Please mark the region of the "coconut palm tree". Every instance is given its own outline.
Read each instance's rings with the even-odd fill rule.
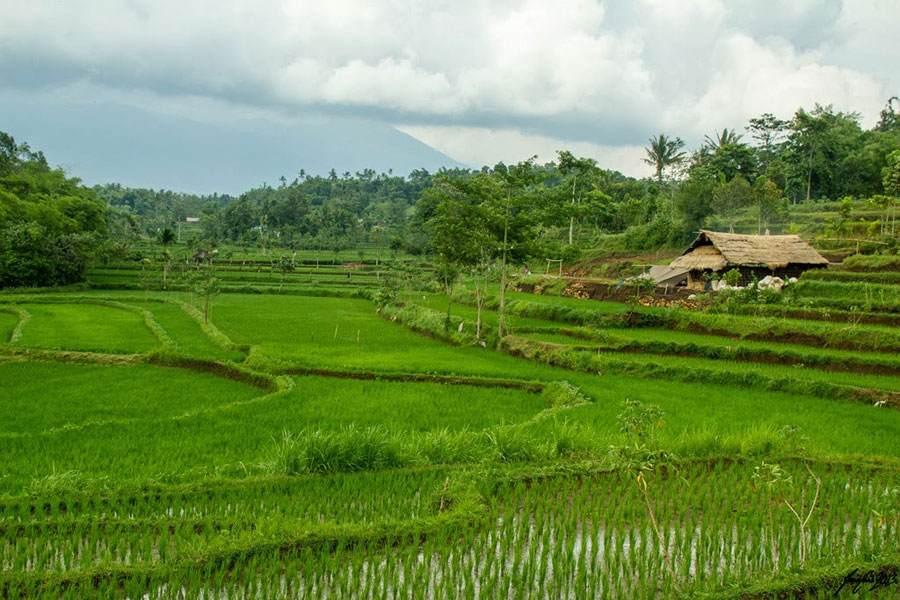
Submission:
[[[680,149],[684,147],[684,142],[678,137],[671,139],[663,133],[656,137],[649,138],[649,146],[645,148],[647,158],[643,158],[644,162],[654,167],[659,184],[662,184],[664,168],[681,163],[685,157],[685,153]]]
[[[720,134],[717,130],[715,133],[715,137],[705,136],[705,146],[712,151],[713,151],[726,145],[738,143],[742,137],[742,134],[738,134],[733,130],[729,130],[728,128],[724,128]]]
[[[176,233],[168,226],[159,232],[158,237],[159,243],[164,247],[161,255],[161,259],[163,263],[163,287],[165,290],[167,283],[167,277],[168,269],[172,259],[172,256],[168,248],[168,246],[176,241]]]
[[[158,237],[159,242],[165,248],[176,241],[176,235],[172,228],[167,226],[159,232]]]

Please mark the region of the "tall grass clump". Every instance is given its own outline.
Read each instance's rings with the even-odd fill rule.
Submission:
[[[283,432],[282,437],[271,449],[269,459],[263,463],[263,468],[271,474],[297,475],[307,473],[337,473],[400,467],[410,463],[409,458],[398,438],[383,427],[360,428],[352,424],[337,431],[305,430],[297,434],[287,431]]]
[[[421,461],[427,464],[458,464],[475,463],[485,460],[489,455],[488,447],[481,441],[481,434],[464,429],[457,431],[451,431],[448,427],[424,433],[415,441],[414,445]]]
[[[495,461],[501,462],[518,462],[531,461],[548,455],[547,449],[539,444],[521,428],[501,425],[484,432]]]
[[[764,424],[753,426],[741,431],[725,434],[706,427],[700,429],[681,432],[669,446],[678,456],[695,458],[728,456],[743,457],[764,457],[775,453],[792,451],[796,448],[788,442],[783,431],[770,424]]]
[[[554,418],[549,427],[551,436],[552,454],[560,458],[570,458],[578,456],[592,456],[601,454],[602,439],[598,439],[596,432],[578,423],[563,419]]]

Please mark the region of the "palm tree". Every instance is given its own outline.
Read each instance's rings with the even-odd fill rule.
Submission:
[[[664,134],[660,134],[657,138],[649,138],[650,145],[645,150],[647,154],[647,158],[643,158],[644,162],[654,167],[659,184],[662,184],[664,169],[670,166],[678,164],[684,160],[685,153],[680,149],[684,147],[684,142],[678,137],[671,139]]]
[[[172,228],[167,226],[159,232],[158,238],[160,243],[162,244],[164,248],[176,241],[176,235]]]
[[[171,254],[168,249],[169,245],[176,241],[176,233],[169,227],[167,226],[159,232],[158,237],[159,242],[163,247],[162,255],[161,257],[163,264],[163,287],[165,290],[167,283],[167,276],[168,268],[172,258]]]
[[[738,143],[743,136],[740,134],[736,134],[736,132],[725,127],[720,134],[717,130],[713,139],[709,135],[705,136],[705,144],[709,149],[713,151],[726,145]]]

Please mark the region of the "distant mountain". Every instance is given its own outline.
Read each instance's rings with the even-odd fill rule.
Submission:
[[[442,166],[459,168],[463,165],[425,144],[387,125],[371,121],[346,118],[318,119],[314,122],[281,124],[267,120],[203,122],[117,104],[65,104],[48,101],[28,104],[0,98],[0,129],[44,152],[50,164],[60,166],[89,185],[117,182],[129,187],[143,187],[197,193],[228,193],[234,195],[265,182],[275,186],[282,175],[291,181],[301,168],[311,174],[327,174],[333,167],[339,174],[371,168],[380,173],[392,169],[395,174],[405,174],[422,167],[432,172]]]

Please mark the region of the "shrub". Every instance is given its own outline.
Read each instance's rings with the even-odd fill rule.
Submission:
[[[733,267],[732,269],[724,273],[722,277],[726,284],[730,286],[735,287],[739,285],[741,277],[741,274],[739,270]]]
[[[9,287],[26,287],[67,285],[84,280],[88,262],[96,245],[94,236],[87,234],[64,234],[54,233],[39,225],[32,223],[7,226],[0,231],[0,288]]]

